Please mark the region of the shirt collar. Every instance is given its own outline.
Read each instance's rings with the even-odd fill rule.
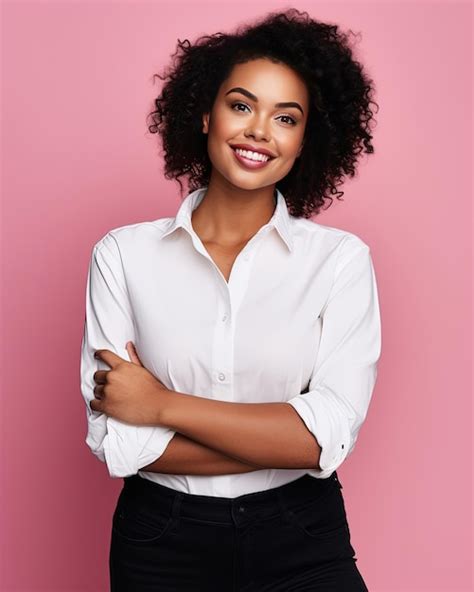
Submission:
[[[191,222],[191,216],[192,212],[199,204],[204,197],[208,186],[204,186],[188,194],[183,201],[180,206],[175,217],[165,232],[161,234],[160,239],[164,238],[180,227],[184,228],[190,233],[194,232]],[[293,249],[293,238],[291,232],[291,221],[286,202],[282,193],[276,187],[277,199],[276,207],[273,214],[266,226],[274,227],[290,251]]]

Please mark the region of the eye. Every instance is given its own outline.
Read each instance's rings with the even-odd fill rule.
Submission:
[[[283,115],[278,117],[283,118],[290,120],[290,125],[294,126],[295,125],[297,124],[297,121],[292,117],[288,115]],[[231,107],[234,111],[234,107],[237,106],[242,106],[248,108],[248,105],[245,104],[241,102],[235,102],[233,103],[232,103]],[[243,111],[240,109],[238,109],[238,111]]]
[[[292,117],[287,115],[284,115],[280,117],[285,118],[291,120],[291,125],[296,125],[297,122]]]
[[[231,105],[232,110],[235,106],[240,105],[245,107],[249,107],[245,104],[240,102],[236,102]],[[239,110],[240,112],[240,109]]]

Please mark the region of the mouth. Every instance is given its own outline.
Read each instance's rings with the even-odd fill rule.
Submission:
[[[266,155],[254,152],[243,150],[239,148],[234,148],[231,146],[231,150],[232,150],[237,161],[245,168],[250,170],[259,169],[266,167],[270,162],[276,158]]]

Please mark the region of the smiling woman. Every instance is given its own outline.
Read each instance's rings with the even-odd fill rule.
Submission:
[[[203,114],[203,132],[208,135],[207,149],[209,157],[214,166],[211,174],[216,176],[215,183],[227,181],[250,190],[275,184],[288,175],[302,151],[309,100],[307,87],[303,79],[290,67],[283,63],[276,63],[266,58],[259,58],[235,65],[229,76],[220,87],[210,112]],[[248,170],[259,172],[258,176],[248,174]],[[236,157],[229,158],[229,146]],[[286,101],[277,101],[282,97],[290,99]]]
[[[360,150],[371,152],[371,84],[358,61],[353,59],[348,34],[291,9],[229,33],[204,36],[194,44],[184,40],[155,103],[150,131],[159,133],[163,142],[166,178],[187,177],[190,190],[175,216],[111,229],[93,248],[87,284],[86,322],[82,347],[82,390],[88,406],[88,444],[96,456],[106,462],[111,476],[125,478],[113,517],[110,556],[110,591],[220,591],[244,589],[249,592],[303,590],[367,591],[357,566],[337,470],[353,450],[372,398],[381,348],[381,328],[376,281],[369,246],[354,233],[308,221],[336,192],[345,175],[353,175]],[[136,347],[133,357],[125,347],[131,342]]]
[[[156,76],[164,81],[161,93],[155,100],[155,110],[150,113],[149,131],[160,135],[164,151],[165,176],[181,184],[180,177],[186,177],[191,191],[210,184],[216,161],[228,161],[222,172],[230,182],[237,176],[246,188],[263,186],[268,180],[276,180],[278,189],[284,193],[291,215],[308,218],[332,204],[333,198],[342,199],[344,192],[338,189],[347,177],[354,177],[361,152],[373,153],[371,127],[375,124],[372,108],[378,105],[372,100],[375,87],[360,61],[355,58],[351,39],[352,31],[344,32],[337,25],[318,21],[293,8],[281,13],[273,13],[252,24],[242,25],[232,34],[218,33],[201,37],[191,44],[188,40],[179,41],[174,60],[167,71]],[[240,159],[228,155],[228,145],[241,146],[255,153],[269,153],[276,158],[264,166],[252,166],[242,153]],[[209,122],[216,127],[208,138]]]

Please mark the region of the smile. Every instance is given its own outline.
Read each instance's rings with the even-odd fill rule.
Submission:
[[[238,162],[248,169],[259,169],[265,167],[273,158],[269,157],[268,155],[264,155],[257,152],[249,151],[238,148],[231,148]]]

